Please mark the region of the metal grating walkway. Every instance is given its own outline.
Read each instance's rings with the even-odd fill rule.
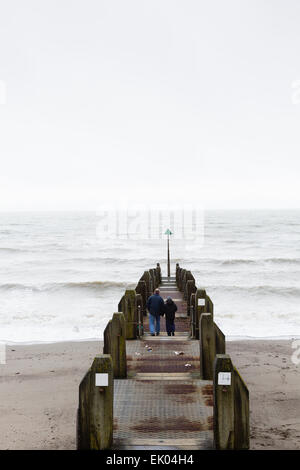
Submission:
[[[199,366],[200,362],[198,341],[192,341],[186,336],[181,336],[172,337],[164,336],[155,337],[147,336],[139,341],[135,341],[127,342],[127,364],[128,376],[132,377],[139,372],[170,372],[196,372],[199,377]]]

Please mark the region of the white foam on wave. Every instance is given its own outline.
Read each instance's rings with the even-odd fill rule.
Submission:
[[[94,213],[64,214],[18,214],[18,224],[14,213],[0,214],[1,229],[0,234],[1,257],[0,274],[0,340],[19,343],[70,341],[84,341],[96,337],[101,339],[104,327],[115,310],[125,289],[134,287],[144,270],[154,267],[157,260],[165,268],[165,239],[136,243],[123,240],[101,242],[96,238],[97,217]],[[279,212],[261,213],[208,213],[204,220],[206,237],[203,245],[189,241],[186,245],[171,239],[171,254],[173,271],[176,262],[192,271],[199,287],[205,287],[215,306],[215,320],[228,338],[257,339],[292,338],[299,334],[300,301],[299,274],[300,260],[297,242],[300,211]]]

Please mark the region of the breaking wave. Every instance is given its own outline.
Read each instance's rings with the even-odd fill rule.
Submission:
[[[259,295],[275,295],[285,297],[300,297],[300,288],[290,287],[273,286],[269,285],[252,286],[246,287],[248,286],[242,286],[228,285],[230,286],[222,285],[216,286],[207,286],[206,291],[209,295],[209,291],[220,292],[225,293],[227,292],[232,294],[236,293],[238,295],[244,294]]]
[[[125,288],[132,283],[128,282],[108,281],[88,281],[86,282],[78,282],[56,283],[48,283],[40,285],[32,285],[16,283],[8,283],[0,285],[0,291],[19,290],[29,291],[36,292],[52,292],[64,290],[75,289],[101,290],[115,288]]]

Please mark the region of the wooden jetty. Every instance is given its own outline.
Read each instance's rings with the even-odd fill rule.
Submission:
[[[213,303],[204,289],[199,289],[191,272],[176,265],[176,277],[162,277],[160,265],[144,272],[134,290],[126,290],[118,305],[118,312],[113,315],[104,332],[103,354],[96,356],[79,387],[79,404],[77,416],[77,449],[109,449],[249,449],[249,394],[246,386],[225,350],[225,336],[213,320]],[[151,336],[149,332],[149,319],[146,309],[147,298],[159,287],[162,298],[171,296],[177,305],[175,336],[168,336],[165,330],[165,319],[161,317],[161,331],[159,336]]]

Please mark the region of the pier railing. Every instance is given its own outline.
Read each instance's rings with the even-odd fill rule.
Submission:
[[[249,449],[250,439],[249,412],[249,391],[238,371],[233,365],[230,356],[225,354],[226,350],[225,335],[213,320],[214,310],[213,302],[204,289],[198,289],[195,284],[195,280],[190,271],[183,269],[177,263],[176,268],[176,282],[179,289],[183,292],[187,302],[187,313],[191,319],[191,328],[190,332],[191,338],[199,339],[200,355],[200,377],[205,380],[213,380],[214,414],[214,444],[216,449]]]
[[[126,340],[137,340],[143,336],[144,332],[143,320],[147,313],[146,308],[147,299],[162,282],[161,268],[158,262],[156,267],[145,271],[134,289],[125,291],[118,304],[118,313],[114,313],[104,331],[104,340],[103,353],[95,358],[91,367],[82,380],[79,387],[79,403],[77,415],[77,449],[107,449],[112,446],[113,434],[113,379],[127,379]],[[230,356],[226,354],[226,347],[225,336],[214,320],[214,305],[204,288],[197,288],[195,278],[191,272],[176,264],[176,284],[187,304],[187,315],[190,319],[190,339],[199,341],[200,357],[199,371],[201,379],[213,382],[213,420],[214,448],[219,449],[249,449],[249,392],[237,369],[233,366]]]

